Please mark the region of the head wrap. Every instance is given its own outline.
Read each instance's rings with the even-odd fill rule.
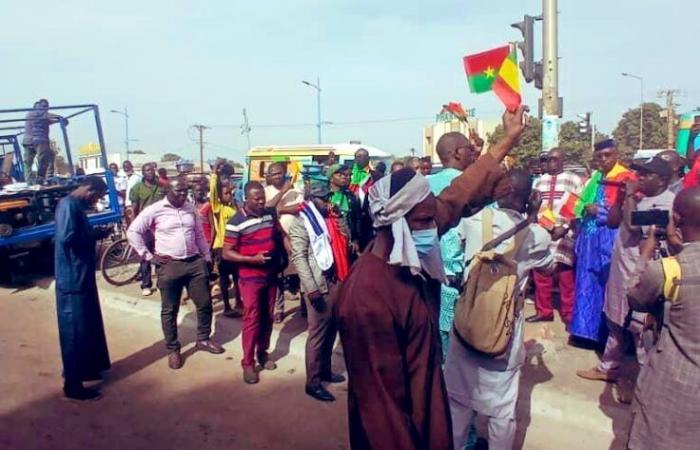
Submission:
[[[416,205],[426,199],[431,192],[430,187],[426,178],[410,169],[406,168],[378,180],[369,190],[369,206],[375,228],[390,226],[394,242],[389,257],[388,264],[407,267],[413,275],[419,275],[424,268],[418,255],[411,232],[405,217]],[[444,278],[444,270],[441,275],[433,270],[427,271],[431,277],[438,279]]]

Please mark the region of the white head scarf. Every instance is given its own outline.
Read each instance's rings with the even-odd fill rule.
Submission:
[[[444,271],[441,259],[439,261],[439,272],[430,264],[430,269],[422,264],[415,246],[411,231],[405,218],[409,211],[426,198],[431,192],[428,180],[417,172],[403,187],[391,196],[390,192],[392,176],[386,176],[377,181],[369,190],[369,206],[375,228],[391,226],[394,242],[388,261],[389,265],[397,265],[408,268],[413,275],[420,275],[424,268],[432,278],[444,281]]]

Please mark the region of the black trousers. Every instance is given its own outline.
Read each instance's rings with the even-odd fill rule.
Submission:
[[[221,292],[221,297],[226,309],[230,309],[230,301],[229,290],[231,286],[231,278],[233,279],[233,283],[236,290],[235,294],[236,296],[236,305],[242,305],[240,298],[238,283],[238,272],[235,264],[220,257],[218,264],[219,280],[219,284]]]
[[[337,333],[337,327],[333,315],[333,311],[334,307],[333,302],[336,295],[325,294],[318,308],[314,307],[305,295],[302,301],[307,303],[307,309],[308,335],[306,343],[306,352],[305,356],[307,385],[315,387],[320,386],[322,378],[328,378],[331,374],[331,360],[333,347]]]
[[[160,291],[162,303],[161,316],[162,327],[165,338],[166,347],[171,351],[180,350],[177,329],[177,317],[179,310],[183,288],[187,287],[190,296],[195,304],[198,323],[197,328],[197,340],[201,341],[209,339],[211,332],[212,315],[213,311],[209,287],[209,273],[206,261],[198,255],[184,260],[172,260],[165,264],[156,266],[156,272],[158,277],[157,286]]]

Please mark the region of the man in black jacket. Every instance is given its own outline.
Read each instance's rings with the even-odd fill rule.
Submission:
[[[330,203],[336,206],[347,223],[350,234],[350,238],[352,253],[358,254],[360,247],[360,242],[369,241],[371,239],[366,239],[366,235],[372,233],[371,224],[368,230],[361,220],[362,211],[360,201],[348,188],[350,173],[350,167],[342,165],[335,165],[330,167],[328,172],[330,176],[330,195],[329,199]]]

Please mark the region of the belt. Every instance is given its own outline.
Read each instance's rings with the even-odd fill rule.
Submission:
[[[201,255],[197,254],[192,256],[180,259],[167,256],[168,255],[162,255],[160,256],[169,257],[168,262],[174,261],[179,262],[183,262],[187,263],[195,261],[201,257]]]

